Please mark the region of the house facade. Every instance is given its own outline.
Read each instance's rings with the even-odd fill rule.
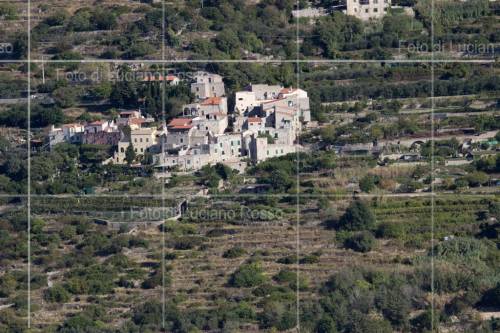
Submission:
[[[346,13],[348,15],[354,16],[362,20],[366,21],[372,19],[378,19],[386,15],[388,11],[391,6],[391,0],[347,0],[346,3],[347,6]]]
[[[196,99],[201,100],[212,97],[218,97],[225,96],[225,88],[224,84],[223,79],[220,75],[204,72],[198,72],[193,77],[194,81],[191,85],[191,92],[195,95]]]

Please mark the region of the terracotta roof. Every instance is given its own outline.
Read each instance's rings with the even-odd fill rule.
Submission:
[[[263,120],[261,118],[257,117],[249,117],[248,120],[249,123],[259,123]]]
[[[92,122],[89,124],[87,124],[93,126],[100,125],[101,125],[105,122],[103,121],[95,121],[93,122]]]
[[[172,81],[176,79],[177,79],[177,77],[173,75],[168,75],[165,77],[162,75],[157,76],[155,75],[149,75],[145,77],[144,77],[143,81],[147,82],[152,81],[162,81],[166,79],[166,81]]]
[[[222,98],[220,97],[210,97],[201,102],[201,105],[217,105],[221,104]]]
[[[135,124],[139,125],[145,122],[146,122],[146,120],[142,118],[132,118],[127,121],[131,124]]]
[[[293,92],[297,90],[296,89],[290,88],[283,88],[280,92],[280,94],[288,94]]]
[[[170,128],[172,129],[190,129],[194,126],[188,125],[183,125],[181,126],[174,126]]]
[[[177,129],[188,129],[192,128],[192,119],[188,118],[174,118],[176,119],[172,119],[168,125],[167,124],[168,128]]]

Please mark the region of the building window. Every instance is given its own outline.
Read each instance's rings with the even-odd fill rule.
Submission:
[[[146,138],[146,142],[149,142],[149,138]]]
[[[365,13],[369,13],[369,9],[367,7],[365,10]]]
[[[134,138],[134,142],[137,142],[137,138]]]
[[[384,12],[387,12],[387,7],[385,7],[384,10]]]
[[[143,141],[143,139],[141,137],[140,140],[141,144]]]
[[[374,8],[373,10],[376,14],[378,12],[378,8]]]
[[[124,152],[124,148],[122,146],[121,148],[121,152],[123,153]]]

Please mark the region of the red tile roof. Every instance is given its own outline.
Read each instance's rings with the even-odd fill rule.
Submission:
[[[249,123],[259,123],[263,120],[261,118],[257,117],[249,117],[248,120]]]
[[[165,78],[167,82],[168,81],[172,81],[176,79],[177,79],[177,77],[173,75],[168,75],[165,77],[162,75],[157,76],[155,75],[149,75],[145,77],[144,77],[143,81],[145,82],[154,81],[163,81]]]
[[[135,124],[140,125],[145,122],[146,122],[146,120],[142,118],[133,118],[129,119],[129,121],[130,124]]]
[[[103,121],[98,120],[98,121],[91,122],[90,124],[87,124],[91,126],[101,125],[105,122]]]
[[[222,98],[220,97],[210,97],[201,102],[201,105],[217,105],[221,104]]]
[[[297,90],[296,89],[290,88],[283,88],[280,92],[280,94],[288,94],[293,92]]]
[[[175,129],[188,129],[192,128],[192,119],[188,118],[174,118],[176,119],[172,119],[168,125],[167,124],[168,128]]]

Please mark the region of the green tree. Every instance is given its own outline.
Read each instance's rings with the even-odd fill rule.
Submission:
[[[465,178],[470,186],[472,187],[476,187],[480,186],[484,184],[488,181],[489,178],[487,174],[483,172],[477,171],[479,172],[474,172],[467,175]]]
[[[368,193],[372,191],[375,187],[376,177],[373,175],[367,174],[369,175],[366,175],[362,178],[361,179],[359,183],[359,186],[362,191]]]
[[[132,144],[133,143],[130,143],[125,152],[125,159],[128,165],[132,164],[136,158],[136,155],[135,150]]]
[[[315,331],[317,332],[315,333],[337,333],[336,325],[334,320],[329,316],[324,315],[318,322],[317,322]]]
[[[371,230],[375,223],[375,218],[369,207],[361,200],[354,200],[351,204],[347,209],[340,219],[338,223],[339,229],[354,231]]]
[[[235,52],[240,45],[240,42],[237,35],[231,30],[223,30],[223,31],[219,33],[215,39],[215,42],[218,49],[226,53],[230,54]]]

